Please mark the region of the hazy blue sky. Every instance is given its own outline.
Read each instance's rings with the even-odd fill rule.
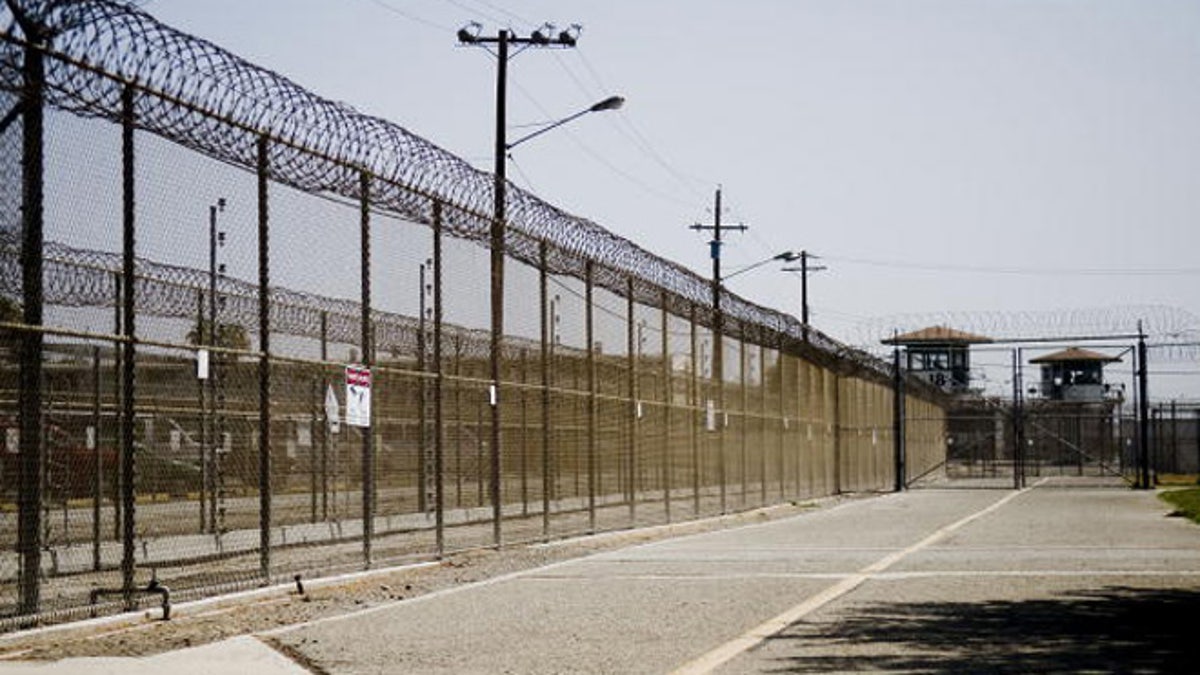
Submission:
[[[1200,235],[1200,2],[1177,0],[797,0],[602,2],[559,0],[148,0],[143,7],[159,18],[293,79],[313,91],[391,120],[491,170],[495,61],[485,50],[457,46],[455,30],[474,19],[491,35],[504,26],[525,34],[543,22],[584,26],[576,50],[528,50],[510,62],[509,121],[515,125],[566,116],[614,93],[628,98],[620,112],[590,115],[518,148],[508,175],[546,199],[707,275],[707,238],[686,228],[696,221],[711,222],[712,190],[723,184],[727,221],[750,225],[748,234],[730,234],[726,269],[749,264],[782,250],[807,248],[832,268],[811,278],[812,323],[838,337],[859,342],[861,321],[882,316],[968,310],[983,313],[1003,329],[1014,312],[1156,304],[1200,315]],[[760,303],[798,313],[799,279],[767,266],[729,281],[730,288]],[[1158,395],[1182,393],[1189,378],[1168,376],[1155,383]]]

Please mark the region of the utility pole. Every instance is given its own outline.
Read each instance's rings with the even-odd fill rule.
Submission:
[[[491,312],[490,360],[491,446],[491,495],[493,511],[493,543],[498,549],[501,544],[501,503],[500,499],[501,431],[500,385],[503,333],[504,275],[506,219],[506,157],[508,146],[506,139],[506,105],[507,67],[510,45],[570,48],[576,46],[578,32],[563,31],[553,38],[538,30],[527,37],[520,37],[505,30],[499,30],[496,37],[483,37],[478,32],[479,24],[472,24],[476,32],[464,27],[456,33],[461,44],[479,46],[496,45],[497,69],[494,158],[493,219],[490,228],[491,278],[490,284]]]
[[[697,231],[713,231],[713,238],[710,242],[710,254],[712,261],[713,353],[713,379],[716,389],[716,409],[722,416],[717,424],[718,462],[721,485],[721,510],[725,513],[725,470],[722,426],[724,421],[723,378],[723,314],[721,308],[721,259],[722,231],[727,230],[745,231],[749,228],[743,224],[733,225],[723,225],[721,221],[721,188],[717,187],[715,194],[714,225],[693,224],[688,228]]]
[[[826,265],[809,265],[809,258],[818,259],[820,257],[803,250],[799,253],[800,267],[784,267],[782,271],[793,272],[799,272],[801,277],[801,317],[803,337],[804,341],[808,342],[809,312],[807,280],[810,273],[826,270]]]

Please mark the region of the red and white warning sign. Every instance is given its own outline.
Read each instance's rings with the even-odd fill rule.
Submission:
[[[350,426],[363,427],[369,427],[371,414],[371,373],[369,368],[362,366],[348,365],[345,370],[346,392],[346,424]]]

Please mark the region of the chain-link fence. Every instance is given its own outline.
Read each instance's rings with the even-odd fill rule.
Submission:
[[[934,393],[911,382],[903,404],[917,421],[897,444],[890,365],[729,294],[714,312],[708,281],[510,185],[504,227],[503,334],[494,336],[489,295],[492,177],[399,127],[327,101],[120,3],[18,0],[0,12],[6,30],[0,41],[0,212],[0,423],[4,428],[0,483],[0,610],[8,627],[158,602],[168,586],[173,600],[290,578],[443,555],[452,551],[666,522],[845,491],[892,489],[899,446],[906,445],[904,475],[915,477],[943,465],[944,405]]]

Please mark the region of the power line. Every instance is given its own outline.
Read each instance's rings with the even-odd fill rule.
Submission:
[[[405,10],[399,8],[383,0],[365,0],[389,12],[428,27],[436,29],[440,31],[452,31],[455,29],[448,25],[444,25],[417,15]]]
[[[654,188],[639,178],[621,168],[581,141],[572,129],[564,129],[565,134],[577,147],[618,176],[650,195],[676,204],[691,206],[693,202],[679,198]],[[516,83],[511,83],[514,88],[543,114],[549,116],[550,114],[543,105],[539,102],[525,89]]]
[[[469,6],[457,0],[445,0],[450,4],[472,15],[477,15],[482,17],[490,22],[500,26],[504,26],[508,24],[508,19],[496,16]]]
[[[830,260],[844,263],[925,271],[1017,275],[1042,276],[1181,276],[1200,275],[1200,268],[1074,268],[1000,267],[920,263],[890,260],[856,258],[837,256],[825,256]]]
[[[710,184],[711,182],[687,175],[679,171],[665,159],[635,125],[631,116],[619,110],[614,119],[619,121],[613,125],[616,131],[632,144],[639,153],[661,168],[685,190],[695,197],[704,194],[697,187],[698,183]],[[556,60],[580,91],[589,97],[596,96],[596,91],[586,85],[561,55],[555,54]],[[582,52],[575,52],[601,93],[611,91]]]

